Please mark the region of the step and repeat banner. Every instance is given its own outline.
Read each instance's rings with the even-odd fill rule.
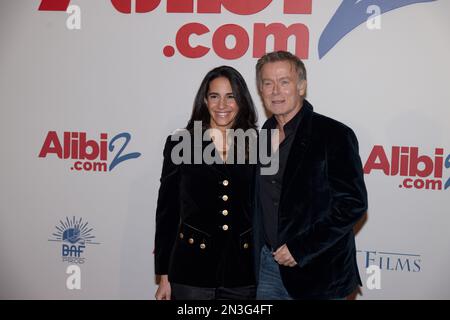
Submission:
[[[308,99],[318,112],[336,119],[353,128],[358,137],[369,196],[369,211],[356,229],[358,260],[363,286],[352,299],[450,299],[450,61],[450,1],[434,0],[108,0],[0,0],[0,135],[2,150],[0,173],[0,299],[153,299],[156,288],[153,263],[155,212],[165,137],[188,122],[195,94],[204,75],[212,68],[221,65],[231,65],[241,72],[248,83],[259,113],[259,126],[266,117],[256,90],[254,68],[258,57],[275,49],[289,50],[304,60],[309,74]]]

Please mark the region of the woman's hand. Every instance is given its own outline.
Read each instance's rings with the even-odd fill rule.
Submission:
[[[158,288],[155,295],[156,300],[170,300],[171,298],[171,288],[170,283],[168,279],[168,275],[161,275],[161,276]]]

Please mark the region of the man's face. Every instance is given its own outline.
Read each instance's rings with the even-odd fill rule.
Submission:
[[[290,118],[292,117],[300,110],[306,90],[306,80],[300,81],[294,67],[292,65],[289,61],[278,61],[265,64],[262,68],[261,73],[261,77],[260,90],[263,102],[268,111],[277,116],[284,116]]]

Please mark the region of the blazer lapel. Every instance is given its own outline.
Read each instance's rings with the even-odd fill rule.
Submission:
[[[304,99],[304,104],[302,108],[305,108],[303,118],[300,122],[296,131],[294,140],[291,147],[289,155],[287,161],[285,170],[283,176],[282,188],[281,192],[280,203],[283,203],[283,199],[287,189],[290,185],[301,167],[305,154],[310,142],[311,130],[312,117],[313,113],[313,109],[311,105]]]

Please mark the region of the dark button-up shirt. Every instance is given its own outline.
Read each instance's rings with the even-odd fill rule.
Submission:
[[[277,150],[279,158],[279,170],[273,175],[263,175],[259,174],[259,187],[260,199],[263,221],[263,227],[265,240],[267,245],[274,250],[276,250],[280,244],[278,244],[278,228],[279,206],[280,199],[282,188],[283,177],[288,158],[295,135],[303,114],[303,108],[288,122],[284,126],[285,139],[282,141]],[[272,130],[277,128],[277,122],[274,116],[273,116],[267,120],[262,129]],[[272,150],[271,145],[270,131],[269,130],[268,149],[266,150]]]

